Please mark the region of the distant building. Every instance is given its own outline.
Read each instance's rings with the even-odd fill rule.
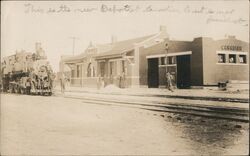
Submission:
[[[174,77],[176,86],[179,88],[187,88],[191,86],[210,86],[217,85],[218,82],[231,80],[248,81],[249,77],[249,46],[247,42],[238,40],[233,36],[220,40],[213,40],[212,38],[202,37],[196,38],[192,41],[180,41],[170,40],[165,27],[161,26],[159,33],[147,36],[121,41],[117,41],[115,37],[112,37],[112,42],[108,44],[96,45],[90,44],[83,54],[73,56],[63,57],[60,62],[60,71],[63,72],[66,66],[70,67],[71,71],[70,77],[71,85],[85,87],[96,87],[99,77],[103,77],[106,85],[111,84],[119,86],[122,80],[125,87],[149,87],[155,88],[167,85],[165,77],[166,70],[171,72]]]

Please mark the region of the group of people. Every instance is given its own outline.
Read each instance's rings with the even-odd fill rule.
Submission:
[[[173,83],[174,78],[173,75],[172,76],[170,72],[167,72],[166,75],[166,88],[172,92],[174,92]],[[98,89],[106,87],[105,86],[105,82],[104,77],[99,76],[98,80],[97,81],[97,87]],[[65,77],[63,73],[60,79],[61,92],[64,93],[65,91],[65,83],[67,79]],[[125,86],[125,75],[122,75],[118,77],[119,84],[119,88],[124,88]]]
[[[116,77],[115,77],[112,75],[110,75],[110,77],[103,76],[105,77],[103,77],[99,75],[97,81],[97,88],[99,89],[103,88],[108,84],[116,84],[117,86],[117,87],[121,88],[125,88],[126,86],[126,80],[125,73],[121,73],[121,74]]]

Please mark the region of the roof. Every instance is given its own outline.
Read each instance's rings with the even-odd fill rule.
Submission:
[[[120,41],[113,43],[103,44],[95,45],[95,48],[99,49],[97,54],[92,54],[92,56],[98,58],[98,57],[111,56],[120,55],[124,52],[130,51],[134,49],[134,45],[135,43],[139,43],[152,37],[156,35],[154,34],[146,36],[131,39]],[[63,62],[68,63],[74,62],[74,63],[79,61],[80,63],[82,59],[86,58],[88,54],[87,54],[85,50],[85,52],[75,56],[69,56],[62,58]]]
[[[61,57],[63,58],[61,60],[66,63],[75,62],[77,62],[79,59],[79,62],[86,57],[86,54],[84,53],[81,54],[73,56],[72,55],[70,56]]]
[[[124,52],[133,50],[135,42],[136,43],[138,43],[143,41],[149,38],[154,36],[155,34],[154,35],[150,35],[142,37],[126,40],[113,43],[109,43],[108,45],[110,45],[112,47],[111,50],[109,50],[105,52],[104,52],[98,51],[100,52],[96,55],[97,59],[99,57],[115,55],[119,55],[123,53]]]

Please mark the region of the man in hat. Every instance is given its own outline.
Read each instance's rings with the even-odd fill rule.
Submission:
[[[167,89],[171,91],[172,93],[173,91],[173,87],[172,83],[173,77],[170,73],[171,72],[167,72],[166,75],[167,85]]]

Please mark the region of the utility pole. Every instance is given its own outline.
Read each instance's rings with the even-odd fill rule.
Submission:
[[[165,55],[166,63],[165,61],[166,65],[165,63],[166,67],[166,72],[167,74],[167,69],[168,59],[167,58],[168,52],[169,46],[168,48],[168,43],[166,43],[165,46],[166,54]]]
[[[76,37],[68,37],[73,40],[73,51],[72,52],[74,56],[75,44],[75,40],[80,38]]]

